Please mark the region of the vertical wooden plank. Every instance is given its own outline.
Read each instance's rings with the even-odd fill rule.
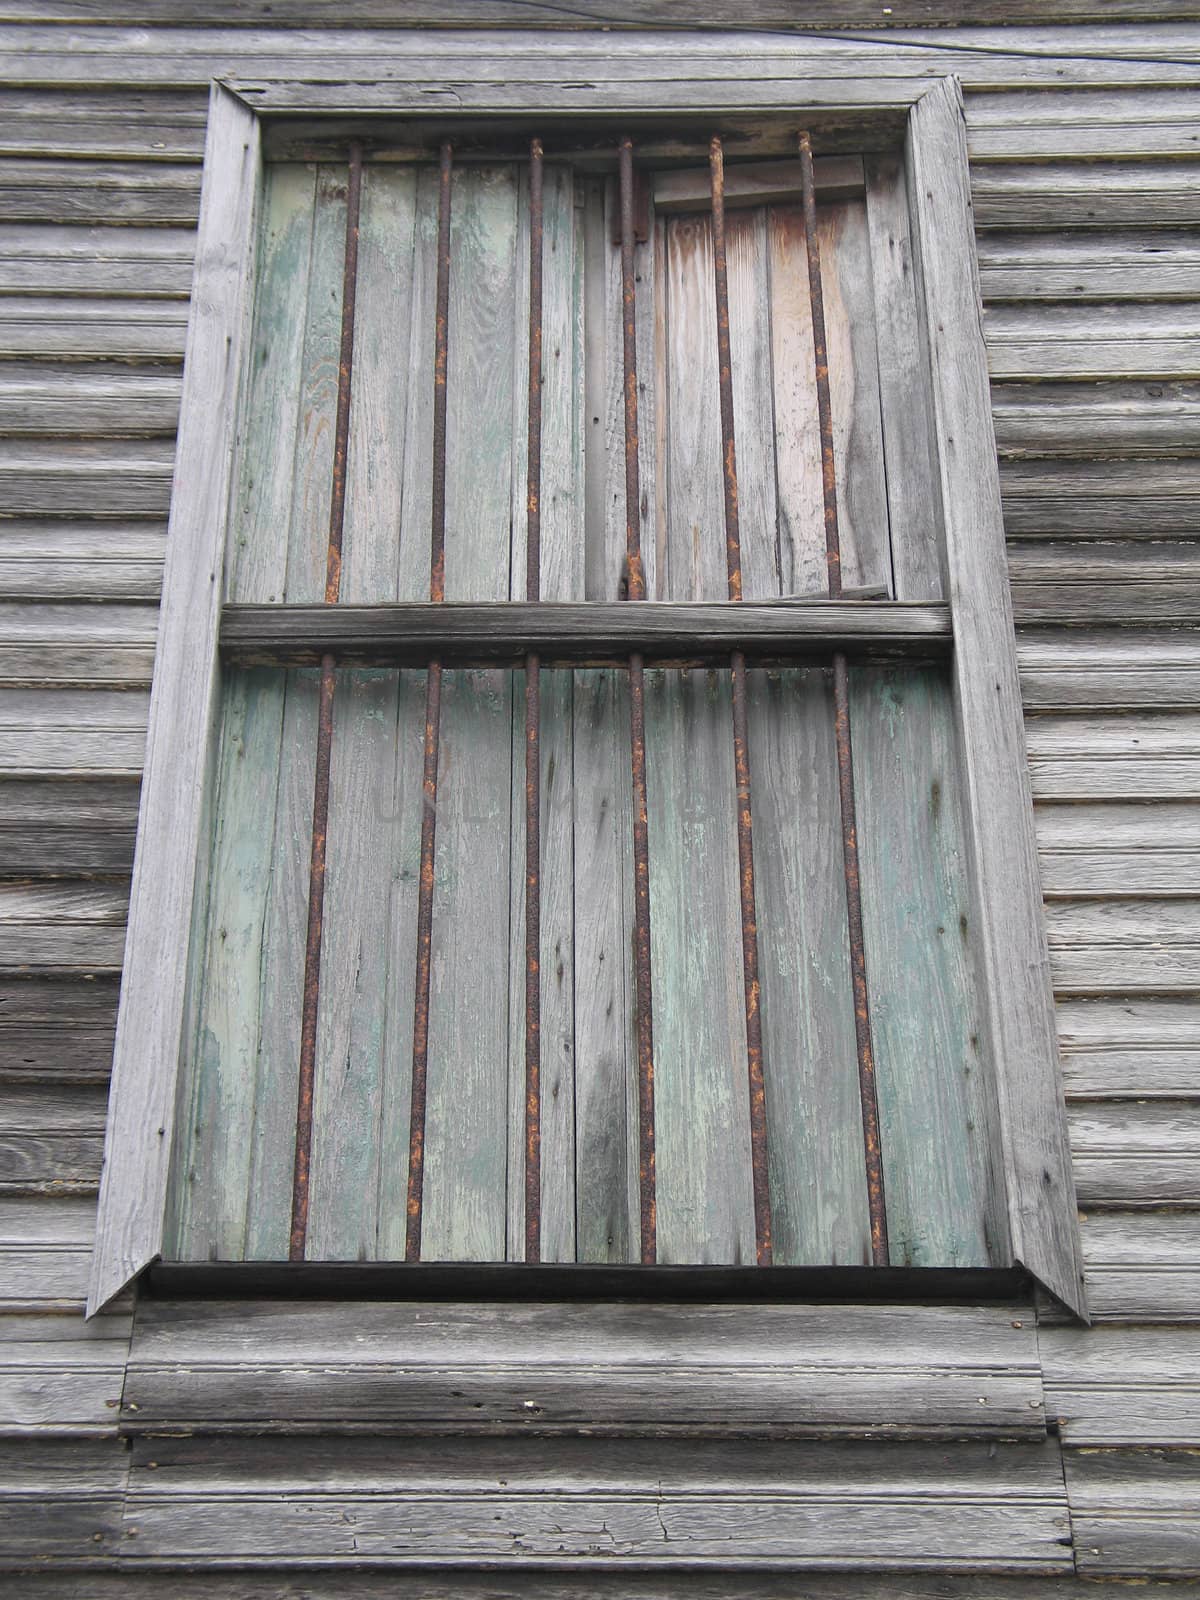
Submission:
[[[750,673],[750,731],[753,765],[756,873],[774,1254],[777,1265],[825,1264],[864,1265],[871,1261],[841,847],[831,683],[825,670],[812,668]]]
[[[385,1101],[408,1100],[410,1064],[407,1052],[385,1050],[394,977],[391,970],[393,898],[415,871],[416,817],[398,814],[395,801],[397,755],[405,749],[398,730],[400,675],[397,671],[341,671],[336,694],[314,1118],[308,1253],[312,1259],[374,1259],[378,1254],[382,1122]],[[364,177],[360,226],[355,367],[351,413],[341,594],[348,603],[393,599],[397,593],[405,424],[413,375],[408,365],[417,174],[411,169],[369,165]]]
[[[938,669],[914,667],[860,668],[852,674],[851,712],[866,954],[880,1109],[890,1252],[893,1265],[966,1267],[992,1264],[998,1216],[992,1181],[989,1117],[990,1073],[976,984],[977,930],[972,924],[958,794],[957,761],[948,683]]]
[[[942,599],[940,551],[930,447],[932,428],[925,349],[918,321],[912,243],[903,162],[897,154],[887,153],[865,157],[866,203],[879,377],[880,414],[886,474],[887,507],[896,598],[905,601],[931,601]]]
[[[163,627],[151,707],[143,790],[95,1252],[88,1302],[89,1315],[99,1310],[160,1252],[174,1119],[203,798],[211,773],[209,742],[215,718],[218,679],[216,647],[232,465],[234,417],[253,269],[252,231],[260,169],[258,125],[252,113],[224,89],[213,86],[206,146],[206,160],[163,601]]]
[[[443,690],[422,1247],[425,1259],[504,1260],[506,1245],[509,960],[513,675],[500,671],[458,670],[445,674]],[[510,592],[517,250],[516,177],[511,166],[461,168],[455,175],[452,217],[446,561],[446,592],[449,599],[505,599]]]
[[[750,1170],[745,1025],[740,946],[729,674],[716,670],[656,670],[646,674],[647,768],[653,785],[650,814],[650,862],[654,988],[659,1260],[663,1263],[693,1262],[754,1263],[756,1252]]]
[[[575,956],[576,1206],[577,1258],[582,1261],[633,1261],[638,1259],[638,1166],[632,960],[632,833],[628,677],[623,670],[582,670],[574,674],[573,820]],[[620,596],[625,554],[624,436],[620,261],[611,241],[617,205],[615,183],[585,178],[576,187],[580,212],[584,341],[585,598],[614,600]],[[639,464],[644,489],[656,480],[652,363],[655,283],[653,245],[636,247],[640,392]],[[650,593],[663,576],[646,533],[652,509],[642,528]]]
[[[883,585],[891,592],[891,568],[887,531],[887,505],[880,434],[879,392],[870,255],[865,206],[856,200],[820,207],[818,218],[838,488],[843,580],[846,586]],[[770,256],[776,450],[784,593],[820,595],[827,589],[816,393],[803,218],[799,206],[770,209]]]
[[[287,1253],[295,1140],[296,1092],[307,914],[319,679],[313,670],[288,672],[284,702],[271,876],[262,929],[262,982],[268,999],[262,1010],[251,1153],[245,1254],[248,1258],[283,1259]],[[345,234],[346,168],[322,165],[317,170],[310,271],[308,280],[284,592],[289,601],[311,602],[323,599],[340,341],[342,272]]]
[[[1073,1183],[1060,1079],[1015,650],[986,356],[982,335],[961,91],[949,78],[928,91],[910,113],[906,174],[924,296],[946,551],[947,593],[955,618],[954,689],[968,849],[989,1004],[988,1016],[999,1106],[998,1128],[1008,1187],[1008,1221],[1013,1255],[1068,1307],[1086,1315]]]
[[[262,1010],[272,1003],[262,984],[262,927],[270,891],[275,845],[275,817],[286,675],[269,671],[233,674],[226,680],[217,755],[219,773],[205,919],[192,933],[198,944],[198,1013],[187,1069],[188,1113],[179,1149],[175,1228],[168,1248],[185,1259],[238,1258],[244,1251]],[[269,602],[283,598],[313,230],[315,168],[290,165],[267,168],[247,383],[242,405],[247,421],[238,460],[237,487],[230,532],[230,596],[236,600]]]
[[[573,678],[571,672],[541,671],[541,905],[542,1173],[541,1260],[575,1260],[574,945],[573,862]],[[563,165],[544,168],[541,532],[541,597],[547,601],[583,598],[585,585],[581,272],[573,171]],[[513,829],[510,914],[508,1258],[524,1258],[525,913],[524,894],[524,719],[518,714],[513,722]],[[520,167],[515,337],[512,598],[524,599],[527,472],[528,312],[528,168]],[[515,704],[523,706],[524,679],[517,677]]]

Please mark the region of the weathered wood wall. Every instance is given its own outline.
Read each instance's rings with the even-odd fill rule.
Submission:
[[[1025,1326],[1006,1355],[984,1313],[969,1347],[934,1373],[920,1351],[944,1350],[913,1307],[871,1342],[856,1323],[842,1350],[795,1359],[773,1343],[752,1381],[730,1370],[714,1329],[648,1333],[599,1384],[629,1430],[645,1412],[687,1419],[716,1388],[762,1408],[792,1385],[829,1394],[822,1432],[864,1433],[905,1418],[901,1432],[975,1434],[974,1443],[757,1440],[744,1448],[679,1440],[392,1442],[367,1435],[331,1440],[313,1365],[353,1377],[368,1313],[292,1328],[263,1310],[190,1308],[143,1322],[128,1380],[129,1308],[81,1323],[162,555],[208,78],[218,73],[395,72],[402,56],[428,79],[461,81],[515,41],[368,31],[380,7],[357,6],[337,33],[285,29],[261,7],[215,9],[257,25],[230,30],[183,25],[187,8],[164,1],[140,30],[85,25],[98,6],[40,4],[38,26],[0,25],[0,839],[0,1518],[0,1562],[60,1568],[19,1580],[32,1595],[165,1594],[153,1575],[70,1578],[72,1565],[392,1560],[397,1527],[424,1561],[556,1560],[561,1547],[650,1567],[683,1560],[932,1565],[964,1577],[877,1580],[890,1596],[1063,1594],[1061,1583],[970,1579],[985,1569],[1116,1577],[1200,1571],[1200,1122],[1200,637],[1195,630],[1200,492],[1199,27],[1173,20],[1118,26],[1118,16],[1180,16],[1170,5],[1107,7],[1104,26],[894,33],[872,46],[746,37],[702,41],[728,74],[864,71],[964,78],[987,333],[1063,1056],[1095,1327]],[[541,1345],[506,1355],[470,1400],[461,1368],[411,1375],[386,1338],[378,1346],[371,1390],[396,1428],[441,1406],[550,1405],[576,1419],[599,1380],[570,1361],[535,1383]],[[238,1578],[166,1579],[175,1595],[623,1594],[622,1580],[500,1579]],[[648,35],[582,33],[547,39],[562,75],[668,71],[672,45]],[[700,1578],[638,1578],[639,1594],[841,1596],[874,1579]],[[315,1431],[278,1445],[228,1435],[229,1409]],[[683,1374],[645,1395],[630,1375],[668,1350],[686,1352]],[[144,1388],[152,1423],[201,1432],[167,1443],[137,1423]],[[1048,1442],[1020,1438],[1021,1409],[1058,1429]],[[942,21],[957,8],[906,6],[904,21]],[[805,1341],[813,1312],[790,1319],[788,1338]],[[303,25],[328,18],[313,5],[289,8]],[[962,1418],[975,1377],[980,1424]],[[1057,16],[1096,15],[1059,0]]]

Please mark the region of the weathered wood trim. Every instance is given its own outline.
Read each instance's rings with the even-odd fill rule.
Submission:
[[[1086,1315],[1070,1158],[1058,1064],[1050,974],[1027,768],[985,347],[982,332],[961,93],[957,81],[949,78],[928,92],[913,109],[907,148],[908,186],[926,310],[948,591],[956,637],[953,667],[968,849],[973,869],[977,938],[983,966],[1012,1254],[1066,1305]]]
[[[381,605],[227,605],[221,616],[222,653],[245,663],[280,665],[308,665],[333,652],[342,664],[400,665],[425,664],[433,653],[451,659],[518,664],[529,650],[537,650],[545,661],[625,661],[633,648],[655,657],[721,657],[738,648],[759,656],[774,652],[789,656],[826,653],[834,649],[873,654],[930,655],[948,652],[951,640],[949,608],[937,605],[808,600],[791,603],[727,605],[697,602],[405,604]]]
[[[189,941],[211,727],[216,703],[218,626],[236,400],[252,261],[247,245],[261,175],[258,121],[231,95],[215,86],[210,105],[206,165],[163,599],[162,643],[155,672],[122,990],[89,1313],[105,1306],[159,1251],[164,1217],[179,1057],[185,1010]]]

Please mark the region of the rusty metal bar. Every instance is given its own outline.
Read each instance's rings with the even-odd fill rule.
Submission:
[[[336,682],[335,657],[328,653],[322,656],[320,685],[302,1007],[289,1252],[291,1261],[304,1260],[309,1208],[311,1151],[330,782],[334,699]],[[356,142],[350,150],[343,274],[342,310],[325,595],[325,604],[334,604],[339,599],[352,376],[363,150]]]
[[[643,1266],[657,1263],[656,1227],[657,1221],[650,898],[643,655],[634,651],[629,664],[634,871],[634,914],[635,1000],[638,1065],[640,1258]],[[619,170],[623,324],[626,568],[622,590],[626,599],[640,601],[647,597],[641,546],[635,276],[635,200],[632,140],[627,136],[618,144]]]
[[[433,907],[442,670],[439,660],[430,660],[427,671],[417,929],[417,943],[405,1260],[420,1261],[422,1220]],[[441,604],[445,598],[446,443],[452,146],[443,142],[439,160],[439,204],[433,398],[433,478],[432,483],[430,601]]]
[[[525,662],[525,960],[525,1261],[538,1262],[541,1258],[541,1143],[540,818],[541,796],[540,751],[540,658],[530,651]],[[532,139],[530,149],[529,371],[528,376],[526,599],[531,602],[540,601],[541,459],[542,396],[543,148],[540,139]]]
[[[880,1121],[867,980],[857,835],[847,659],[841,650],[833,657],[834,716],[850,955],[866,1177],[873,1266],[888,1266],[889,1254]],[[829,598],[838,600],[843,594],[832,415],[811,140],[807,130],[798,135],[812,320],[821,453]]]
[[[773,1257],[767,1126],[761,1018],[748,723],[745,653],[736,650],[731,657],[731,675],[741,922],[753,1195],[757,1265],[770,1267]],[[722,138],[714,134],[710,143],[710,168],[727,568],[729,601],[742,601],[740,533],[733,398],[729,303],[724,216],[724,167]]]

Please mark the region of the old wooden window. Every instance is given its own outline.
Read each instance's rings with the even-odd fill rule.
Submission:
[[[226,351],[204,340],[203,253],[188,382],[212,382],[197,346],[220,368],[226,430],[209,429],[209,502],[174,514],[221,524],[186,592],[207,609],[204,746],[187,799],[169,1019],[148,1045],[168,1078],[149,1199],[127,1192],[129,1100],[113,1104],[105,1201],[120,1222],[102,1246],[97,1304],[130,1260],[543,1263],[1031,1270],[1077,1304],[1077,1275],[1044,977],[1028,959],[1037,911],[994,483],[962,200],[965,167],[952,85],[915,104],[907,126],[815,167],[831,397],[818,394],[800,181],[795,112],[725,136],[729,352],[721,350],[707,141],[673,131],[640,136],[621,179],[616,135],[561,136],[531,161],[527,133],[371,141],[317,161],[260,158],[256,117],[218,90],[206,217],[213,278],[234,277]],[[142,844],[121,1037],[148,1011],[157,934]],[[540,430],[530,432],[530,259],[541,266]],[[822,426],[833,431],[841,564],[820,477]],[[536,728],[541,817],[526,815],[526,745]],[[540,940],[526,949],[527,865],[537,862]],[[637,727],[644,720],[645,831],[639,832]],[[636,368],[637,448],[621,449]],[[530,1032],[540,1039],[540,1082],[528,1074]],[[540,560],[527,562],[526,529],[540,523]],[[443,364],[444,444],[433,385]],[[754,832],[744,828],[748,751]],[[170,807],[166,778],[146,802]]]

